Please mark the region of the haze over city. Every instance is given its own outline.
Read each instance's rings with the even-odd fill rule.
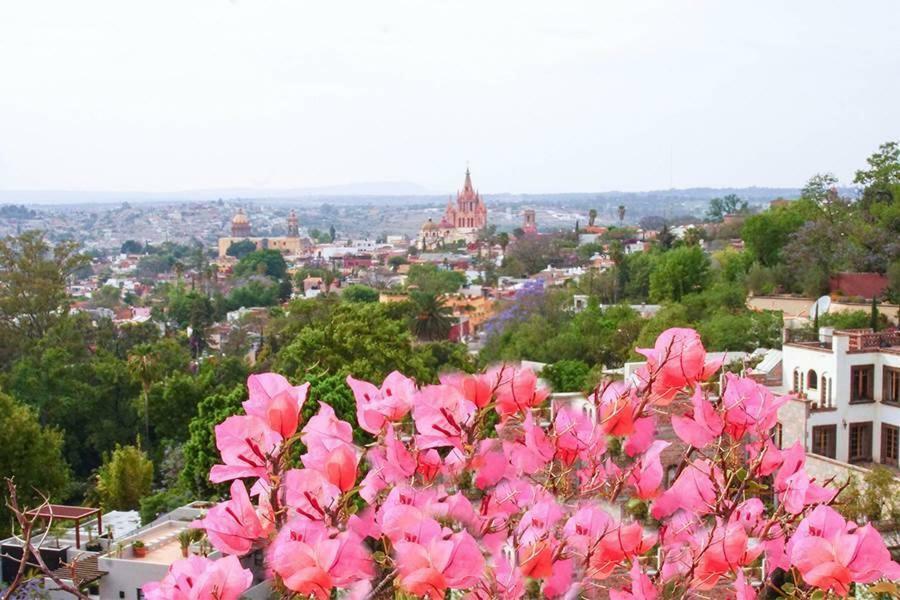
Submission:
[[[225,1],[125,3],[93,0],[84,2],[6,2],[0,8],[0,189],[168,192],[203,189],[274,190],[375,183],[395,193],[450,193],[459,187],[459,174],[467,162],[477,168],[482,191],[542,193],[736,186],[799,186],[813,173],[827,169],[849,184],[860,157],[899,131],[900,43],[894,31],[900,15],[897,2],[758,2],[743,5],[715,2],[373,2],[321,3]],[[372,191],[365,185],[345,189]]]

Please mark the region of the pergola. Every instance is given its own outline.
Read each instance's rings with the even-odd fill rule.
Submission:
[[[76,548],[80,550],[80,525],[83,520],[96,515],[98,528],[98,534],[102,534],[102,510],[98,508],[48,504],[25,513],[27,517],[36,517],[43,520],[57,520],[74,521],[75,525],[75,532]]]

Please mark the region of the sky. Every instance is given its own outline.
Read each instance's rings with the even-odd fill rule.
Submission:
[[[846,184],[880,143],[900,137],[900,35],[900,1],[784,1],[428,0],[327,1],[227,0],[6,0],[0,1],[0,189],[167,191],[232,188],[279,189],[390,181],[413,182],[432,192],[448,193],[460,187],[467,163],[481,192],[535,193],[739,186],[799,186],[815,172],[832,171]]]

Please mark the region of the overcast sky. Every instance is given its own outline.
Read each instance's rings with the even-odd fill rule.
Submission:
[[[123,0],[0,1],[0,188],[165,191],[224,187],[293,188],[376,181],[410,181],[440,193],[458,189],[468,160],[477,186],[484,192],[531,192],[637,190],[697,186],[798,186],[815,171],[833,170],[845,183],[882,141],[900,138],[900,1],[615,1],[411,1]]]

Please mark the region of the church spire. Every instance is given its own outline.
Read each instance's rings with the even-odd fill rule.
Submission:
[[[468,166],[467,166],[464,185],[463,192],[464,194],[468,192],[474,192],[473,188],[470,173]]]

